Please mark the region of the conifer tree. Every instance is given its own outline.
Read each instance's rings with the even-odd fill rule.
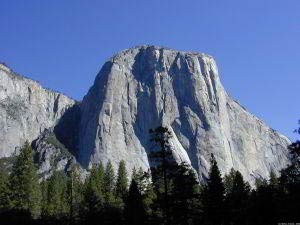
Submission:
[[[10,197],[10,204],[13,209],[29,211],[34,218],[40,215],[41,207],[41,192],[38,180],[37,171],[33,159],[33,152],[30,145],[27,141],[22,149],[13,166],[12,171],[10,175],[9,181]]]
[[[105,170],[104,181],[104,195],[105,203],[104,205],[102,217],[104,221],[106,221],[105,225],[106,224],[121,224],[122,222],[122,213],[123,205],[122,201],[118,198],[117,199],[115,194],[116,186],[116,178],[114,169],[111,162],[109,161],[106,166]]]
[[[102,162],[101,161],[97,168],[96,181],[98,185],[97,186],[98,191],[103,197],[104,193],[104,188],[105,188],[104,184],[105,170]]]
[[[69,213],[70,207],[68,203],[67,186],[67,178],[63,172],[61,171],[55,171],[47,183],[47,204],[44,212],[44,216],[54,218],[65,218],[67,217]]]
[[[121,198],[123,201],[126,197],[128,192],[128,174],[127,174],[125,161],[121,160],[119,164],[118,173],[116,184],[116,197]]]
[[[239,171],[235,171],[234,177],[231,190],[227,192],[226,201],[226,208],[228,213],[226,215],[226,219],[232,224],[243,224],[247,215],[247,208],[249,204],[250,186],[247,182],[245,182],[243,178],[241,173]]]
[[[286,220],[291,221],[299,221],[300,219],[299,209],[300,205],[300,149],[300,142],[299,140],[292,143],[288,148],[290,152],[291,158],[291,163],[288,167],[281,171],[281,175],[279,179],[280,181],[280,185],[282,189],[285,194],[284,197],[284,201],[282,202],[282,206],[285,210],[285,214]],[[300,135],[300,127],[295,131]],[[299,123],[300,125],[300,120]]]
[[[70,209],[70,217],[73,223],[79,219],[80,214],[81,204],[83,200],[83,184],[80,177],[79,169],[78,165],[72,165],[72,166],[68,174],[69,174],[68,185],[68,198]]]
[[[114,197],[115,181],[115,176],[114,169],[111,162],[109,161],[106,166],[104,177],[104,195],[107,202],[108,203],[110,203],[114,201]]]
[[[48,197],[47,199],[48,192],[47,194],[48,190],[48,182],[47,180],[43,180],[40,184],[41,192],[41,212],[42,216],[45,216],[45,213],[47,209],[47,204],[48,199],[47,201]]]
[[[277,187],[279,183],[279,180],[275,172],[273,171],[275,170],[271,170],[270,175],[269,181],[269,185],[274,186],[272,187]]]
[[[146,218],[146,214],[143,203],[142,195],[135,180],[132,180],[131,185],[130,183],[129,193],[125,203],[125,207],[124,212],[126,224],[131,225],[140,225],[145,223]]]
[[[200,220],[201,214],[199,210],[200,206],[199,197],[200,192],[198,182],[197,182],[195,173],[187,164],[183,163],[179,165],[177,171],[174,176],[172,193],[170,197],[170,203],[172,218],[172,224],[183,225],[197,224]]]
[[[144,193],[147,189],[151,182],[150,183],[151,177],[150,172],[145,172],[140,166],[139,170],[136,170],[134,167],[132,174],[132,180],[135,180],[141,193]]]
[[[259,189],[260,187],[264,187],[268,186],[268,180],[264,178],[258,177],[260,178],[255,178],[255,185],[256,189]]]
[[[8,174],[4,171],[0,170],[0,213],[7,210],[9,206],[9,193],[8,178]]]
[[[233,191],[234,181],[236,173],[236,171],[232,168],[229,173],[230,174],[226,174],[224,177],[224,183],[225,193],[228,194],[232,192]]]
[[[153,181],[158,191],[158,198],[160,199],[161,205],[163,211],[165,223],[168,225],[170,224],[170,203],[169,197],[171,190],[171,185],[172,185],[171,181],[175,170],[177,165],[172,156],[172,150],[169,141],[172,136],[171,132],[165,127],[158,127],[155,129],[149,131],[151,136],[150,141],[154,142],[157,145],[158,149],[153,151],[150,156],[154,166],[151,168]]]
[[[158,208],[159,207],[154,204],[157,203],[157,196],[154,189],[155,189],[152,181],[151,180],[151,175],[150,171],[148,172],[144,172],[144,170],[140,167],[141,168],[137,171],[134,167],[132,174],[132,181],[134,180],[138,188],[138,189],[142,196],[142,199],[147,218],[152,222],[152,220],[157,220],[157,214],[161,214],[161,212],[158,212]]]
[[[211,224],[222,224],[224,220],[224,194],[225,190],[221,174],[216,161],[213,154],[211,156],[211,166],[209,174],[209,177],[206,186],[204,187],[202,199],[203,201],[203,205],[204,217],[205,221]]]
[[[93,165],[88,178],[86,182],[87,185],[90,190],[90,191],[94,192],[95,196],[100,200],[103,201],[105,188],[104,184],[104,180],[105,174],[104,168],[102,163],[101,163],[97,166],[98,165]]]
[[[105,198],[104,194],[104,179],[105,173],[104,168],[102,163],[101,163],[97,166],[98,165],[93,165],[89,176],[86,180],[84,184],[84,189],[83,202],[82,206],[83,208],[83,214],[84,219],[87,224],[94,224],[94,222],[98,220],[104,207]]]

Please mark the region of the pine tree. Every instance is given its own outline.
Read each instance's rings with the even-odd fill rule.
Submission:
[[[91,170],[90,173],[89,177],[86,182],[90,191],[94,192],[94,193],[99,200],[103,201],[105,189],[104,181],[105,177],[105,173],[104,168],[102,163],[101,163],[97,166],[98,165],[93,165]]]
[[[268,180],[264,178],[258,177],[260,178],[255,178],[255,185],[256,189],[261,188],[259,187],[264,187],[268,186]]]
[[[211,166],[209,174],[209,177],[206,185],[204,188],[202,195],[203,206],[204,216],[205,221],[209,223],[210,224],[222,224],[224,220],[224,194],[225,190],[221,174],[216,161],[212,153],[211,158]]]
[[[114,169],[111,162],[109,161],[106,166],[104,178],[104,191],[105,203],[104,205],[102,217],[105,222],[104,224],[122,224],[122,212],[123,204],[121,200],[120,202],[120,199],[116,197],[115,193],[116,187],[116,179]]]
[[[155,210],[155,209],[154,205],[157,199],[157,196],[155,192],[154,186],[151,180],[151,176],[150,173],[145,173],[144,171],[144,177],[143,175],[140,187],[140,191],[142,194],[143,203],[147,218],[150,220],[150,224],[151,222],[151,220],[157,220],[157,216],[156,213],[162,214],[161,213],[161,212]]]
[[[47,180],[43,180],[40,184],[41,190],[41,210],[42,216],[44,216],[46,211],[47,205],[47,198],[48,192],[47,194],[48,188],[48,182]]]
[[[199,197],[200,192],[198,182],[197,182],[195,173],[187,164],[183,163],[177,167],[178,169],[174,176],[172,193],[170,197],[170,203],[172,219],[172,224],[183,225],[197,224],[199,222],[201,215],[199,210],[200,206]]]
[[[284,211],[286,221],[299,221],[300,219],[299,211],[300,203],[300,147],[300,141],[298,140],[291,144],[288,148],[290,152],[291,160],[291,164],[285,169],[281,171],[281,175],[279,179],[281,188],[285,195],[281,205],[285,209],[285,213]],[[300,127],[295,131],[300,135]],[[299,123],[300,125],[300,120]]]
[[[46,207],[44,213],[43,211],[44,216],[52,218],[65,218],[69,215],[70,205],[68,204],[67,185],[67,178],[63,172],[61,171],[55,171],[47,183],[47,202]]]
[[[70,218],[72,222],[73,223],[78,220],[79,220],[81,205],[83,201],[83,184],[81,180],[79,170],[79,166],[77,165],[72,165],[72,166],[68,174],[69,175],[68,184],[68,198],[70,209]]]
[[[227,211],[226,218],[230,223],[231,224],[244,224],[246,219],[249,202],[250,190],[250,185],[246,182],[244,180],[241,173],[239,171],[235,171],[233,179],[232,188],[232,189],[227,192],[226,199],[226,207]]]
[[[142,195],[135,180],[132,180],[131,185],[130,183],[129,193],[127,199],[125,203],[125,207],[124,212],[126,224],[131,225],[140,225],[145,223],[146,218],[146,214],[143,203]]]
[[[272,187],[277,187],[279,183],[279,180],[275,172],[273,171],[275,170],[271,170],[270,175],[269,181],[269,185],[274,186]]]
[[[100,164],[98,166],[96,177],[96,181],[98,185],[97,186],[98,192],[103,198],[105,186],[104,185],[105,170],[102,162],[100,162]]]
[[[116,183],[116,197],[117,197],[123,200],[126,198],[128,191],[128,175],[126,169],[125,161],[121,160],[119,166],[118,171],[118,175]]]
[[[148,219],[150,224],[152,224],[153,220],[156,221],[158,220],[158,214],[162,213],[157,211],[159,207],[155,205],[157,202],[157,196],[154,189],[155,189],[152,181],[151,180],[151,175],[150,171],[148,172],[144,172],[144,170],[140,167],[141,168],[137,171],[134,167],[132,174],[132,181],[135,181],[136,185],[137,185],[138,189],[142,196],[142,200],[144,207],[145,212]]]
[[[233,191],[234,181],[236,173],[236,171],[232,168],[229,173],[230,174],[226,174],[224,177],[224,183],[225,193],[228,194],[232,192]]]
[[[153,130],[151,128],[150,133],[151,137],[150,141],[154,142],[157,145],[158,149],[152,152],[150,156],[154,166],[151,168],[153,181],[155,184],[157,190],[159,200],[161,204],[161,207],[163,211],[165,223],[168,225],[170,224],[170,209],[169,194],[170,196],[172,182],[171,182],[175,170],[177,165],[172,156],[172,150],[169,141],[172,136],[171,132],[165,127],[158,127]]]
[[[134,181],[136,182],[141,193],[143,193],[145,190],[147,188],[150,176],[149,174],[145,173],[143,169],[140,167],[138,171],[134,168],[132,174],[132,180],[136,180]]]
[[[104,195],[107,203],[110,203],[114,201],[114,197],[115,181],[115,176],[114,169],[111,162],[109,161],[106,166],[104,178]]]
[[[15,162],[12,169],[9,180],[10,198],[10,204],[13,209],[22,210],[30,212],[33,217],[39,216],[41,209],[41,192],[38,180],[37,170],[34,164],[33,157],[33,152],[30,143],[26,142]]]
[[[0,170],[0,213],[7,210],[9,206],[9,192],[8,179],[9,175],[4,171]]]
[[[255,190],[252,190],[250,198],[250,203],[249,201],[250,208],[248,213],[251,224],[276,224],[282,220],[286,221],[284,217],[280,216],[280,210],[287,210],[280,200],[279,195],[279,189],[265,181],[264,181],[262,185],[258,185]]]
[[[86,180],[84,184],[84,191],[82,207],[83,207],[83,216],[87,224],[95,224],[97,220],[101,217],[101,211],[103,211],[105,199],[104,182],[104,178],[105,174],[103,165],[101,162],[100,165],[93,165],[89,176]]]

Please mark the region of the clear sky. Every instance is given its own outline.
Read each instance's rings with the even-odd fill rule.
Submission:
[[[295,136],[292,131],[297,127],[297,122],[300,117],[300,110],[298,99],[300,80],[300,0],[155,0],[87,0],[53,0],[49,1],[35,0],[0,0],[0,61],[5,62],[16,72],[39,81],[44,86],[64,93],[80,101],[92,83],[97,73],[107,58],[121,50],[141,44],[150,44],[164,46],[180,50],[204,52],[213,56],[217,62],[221,79],[226,89],[230,94],[250,111],[266,122],[272,127],[293,139]]]

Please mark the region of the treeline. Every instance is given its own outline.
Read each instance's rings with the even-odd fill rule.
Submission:
[[[152,170],[146,172],[141,169],[133,169],[130,181],[125,162],[121,161],[116,173],[111,163],[94,165],[84,182],[76,165],[66,172],[55,172],[47,181],[39,182],[31,147],[28,143],[22,149],[14,164],[10,175],[1,170],[0,177],[0,224],[85,224],[91,225],[96,224],[139,225],[148,224],[185,225],[208,224],[212,225],[229,224],[235,225],[260,224],[274,224],[300,221],[300,142],[293,143],[289,148],[292,156],[292,163],[277,176],[272,171],[268,180],[258,179],[253,190],[244,179],[240,172],[233,170],[228,174],[222,177],[215,159],[212,154],[209,176],[205,184],[199,184],[194,170],[185,164],[177,165],[172,158],[172,150],[169,144],[171,134],[167,128],[161,127],[151,131],[151,139],[156,145],[156,150],[151,154]]]

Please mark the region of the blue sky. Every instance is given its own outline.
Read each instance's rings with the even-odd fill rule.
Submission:
[[[298,96],[300,80],[300,0],[225,0],[174,0],[170,1],[164,0],[111,0],[107,1],[59,0],[44,1],[38,0],[0,0],[0,60],[6,63],[17,72],[39,81],[44,86],[64,93],[80,101],[91,85],[96,75],[107,58],[119,51],[130,47],[142,44],[151,44],[169,47],[180,50],[204,52],[213,56],[217,62],[221,79],[227,91],[251,112],[261,118],[275,129],[294,139],[293,129],[297,127],[297,122],[300,117],[300,108],[298,104]]]

